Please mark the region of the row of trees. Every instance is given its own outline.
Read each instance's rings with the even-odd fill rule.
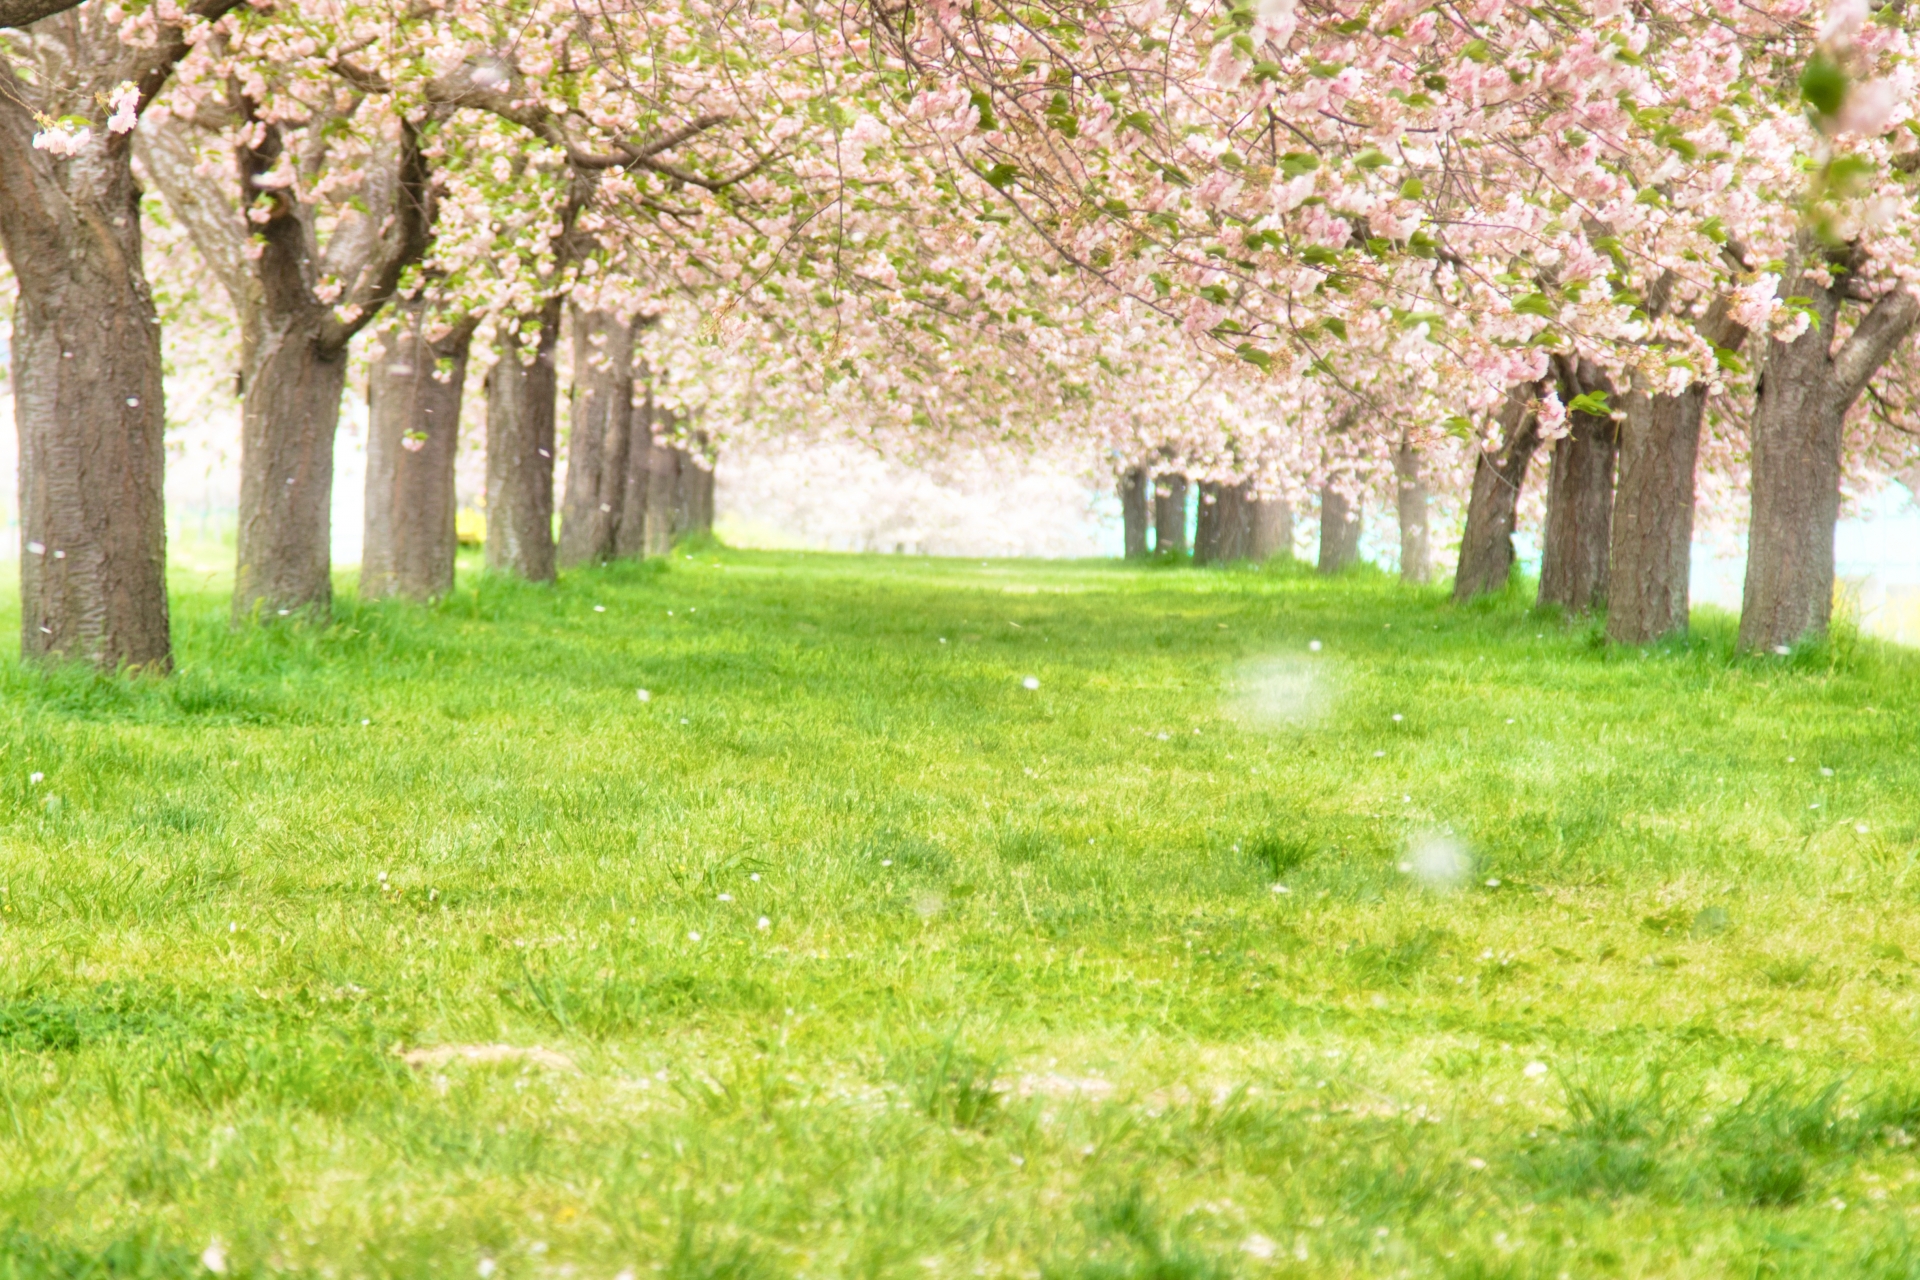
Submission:
[[[0,0],[6,92],[0,94],[0,230],[17,285],[13,385],[21,441],[25,652],[162,668],[168,660],[161,497],[165,384],[142,226],[156,192],[231,308],[243,426],[236,619],[326,609],[332,450],[351,348],[370,343],[372,426],[365,590],[433,595],[450,580],[452,464],[469,361],[484,360],[489,566],[541,581],[560,565],[658,549],[671,534],[677,474],[728,435],[837,430],[899,455],[962,445],[1077,445],[1111,460],[1136,550],[1155,502],[1148,475],[1201,487],[1200,558],[1264,554],[1304,500],[1318,499],[1325,561],[1353,554],[1364,495],[1392,495],[1409,573],[1426,574],[1428,491],[1463,490],[1468,513],[1454,589],[1460,599],[1505,585],[1525,479],[1546,452],[1544,603],[1606,613],[1615,639],[1642,643],[1686,626],[1687,563],[1698,499],[1751,506],[1744,645],[1787,646],[1827,626],[1842,480],[1906,458],[1905,341],[1918,322],[1912,48],[1900,4],[1590,0],[1558,7],[1214,0],[1136,3],[636,0],[585,8],[558,0],[118,0]],[[562,338],[572,343],[566,481],[553,538]]]

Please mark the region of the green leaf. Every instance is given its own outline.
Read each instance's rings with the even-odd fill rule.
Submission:
[[[1828,165],[1826,176],[1828,184],[1841,194],[1854,194],[1868,186],[1877,174],[1877,165],[1866,157],[1850,153],[1835,157]]]
[[[1354,157],[1354,163],[1363,170],[1371,171],[1387,165],[1391,163],[1389,157],[1376,149],[1369,147]]]
[[[1398,191],[1402,198],[1410,200],[1418,200],[1424,198],[1425,192],[1423,182],[1415,177],[1404,182]]]
[[[1716,346],[1714,352],[1716,363],[1721,369],[1738,374],[1744,374],[1749,370],[1745,361],[1736,351]]]
[[[1317,170],[1320,165],[1319,158],[1313,154],[1295,151],[1287,153],[1281,157],[1280,166],[1283,173],[1290,178]]]
[[[1515,312],[1551,319],[1556,316],[1557,310],[1551,301],[1544,294],[1533,293],[1516,300],[1513,305]]]
[[[980,119],[980,128],[984,131],[997,131],[1000,126],[992,106],[991,96],[983,90],[976,89],[970,92],[971,102],[978,112]]]
[[[1800,78],[1800,87],[1803,99],[1820,114],[1831,116],[1838,112],[1844,100],[1848,83],[1845,71],[1822,53],[1816,53],[1810,60]]]
[[[1592,391],[1575,396],[1566,406],[1569,412],[1601,417],[1611,417],[1611,410],[1608,394],[1604,391]]]
[[[1470,440],[1473,436],[1473,423],[1467,418],[1460,415],[1453,415],[1443,421],[1442,427],[1448,435],[1464,440]]]
[[[1272,372],[1273,362],[1272,355],[1254,346],[1250,343],[1243,342],[1236,347],[1236,356],[1268,373]]]

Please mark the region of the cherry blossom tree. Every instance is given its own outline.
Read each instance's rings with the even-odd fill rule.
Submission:
[[[23,28],[0,43],[0,232],[17,286],[12,377],[20,444],[22,653],[165,671],[171,665],[162,494],[164,399],[158,320],[143,268],[139,193],[132,172],[132,134],[141,116],[181,62],[236,0],[157,4],[131,16],[99,3],[78,6],[21,0],[0,9],[0,24]]]

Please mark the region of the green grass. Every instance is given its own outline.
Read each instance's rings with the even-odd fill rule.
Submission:
[[[707,552],[570,576],[552,591],[477,578],[435,608],[341,602],[334,626],[229,631],[218,583],[184,584],[175,606],[181,672],[165,683],[0,668],[0,1277],[196,1276],[217,1239],[229,1273],[327,1276],[1040,1277],[1046,1280],[1190,1280],[1234,1276],[1920,1276],[1920,876],[1920,660],[1846,638],[1787,658],[1736,659],[1728,620],[1706,617],[1691,644],[1623,652],[1506,599],[1465,611],[1374,576]],[[1470,851],[1472,872],[1450,893],[1408,874],[1438,848]]]

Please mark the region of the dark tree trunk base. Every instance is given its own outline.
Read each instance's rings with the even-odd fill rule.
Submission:
[[[1530,405],[1538,389],[1529,383],[1514,387],[1500,413],[1501,445],[1492,453],[1483,453],[1477,458],[1468,514],[1452,596],[1455,603],[1464,603],[1482,595],[1506,589],[1515,559],[1512,538],[1516,526],[1518,501],[1525,475],[1538,444],[1538,420]]]
[[[486,562],[489,569],[539,583],[555,580],[555,549],[553,539],[553,489],[557,376],[554,358],[560,319],[560,302],[552,299],[538,314],[531,362],[524,361],[525,344],[509,318],[503,321],[494,364],[487,377],[487,525]]]
[[[241,474],[236,581],[232,609],[236,623],[302,612],[325,617],[331,609],[331,506],[335,440],[347,369],[346,352],[323,346],[321,315],[302,312],[265,334],[251,364],[242,409]]]
[[[603,561],[616,555],[624,501],[633,416],[634,372],[634,330],[628,323],[605,311],[573,312],[574,374],[567,473],[557,560],[564,567]]]
[[[1612,418],[1577,411],[1569,415],[1569,434],[1554,443],[1550,466],[1547,521],[1543,542],[1543,557],[1537,604],[1557,607],[1570,615],[1582,615],[1605,606],[1608,592],[1617,433]],[[1562,400],[1569,402],[1581,394],[1613,391],[1597,367],[1584,361],[1577,370],[1565,359],[1559,360]]]
[[[465,320],[437,342],[426,339],[420,306],[404,306],[373,356],[369,380],[369,433],[360,593],[365,600],[396,596],[422,601],[441,597],[452,591],[457,550],[455,472],[463,392],[475,323]]]
[[[1148,534],[1149,512],[1148,481],[1144,468],[1136,467],[1127,470],[1119,479],[1118,486],[1122,512],[1124,557],[1128,559],[1145,559],[1148,555]]]
[[[22,655],[30,659],[82,660],[106,669],[133,667],[163,673],[171,668],[169,614],[165,581],[164,408],[159,323],[142,275],[137,200],[130,175],[110,185],[115,208],[85,210],[58,245],[28,246],[9,235],[18,291],[12,342],[14,409],[18,432],[21,549]]]
[[[1187,502],[1188,482],[1186,476],[1169,474],[1154,478],[1154,504],[1155,554],[1165,556],[1179,555],[1187,553]]]

